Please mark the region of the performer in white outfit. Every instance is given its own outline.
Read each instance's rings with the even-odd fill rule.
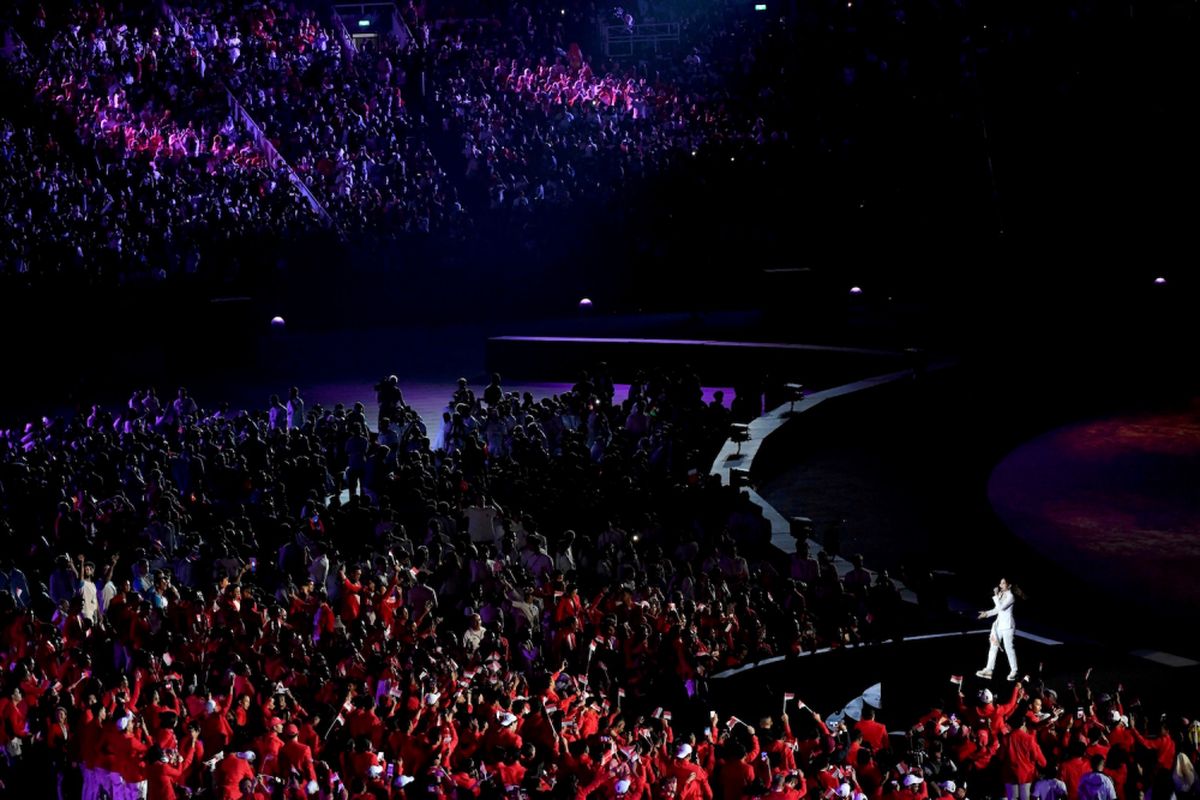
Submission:
[[[990,634],[990,650],[986,667],[976,673],[979,677],[988,679],[992,677],[998,651],[1002,645],[1010,666],[1009,681],[1017,680],[1018,672],[1017,659],[1014,646],[1015,626],[1013,611],[1015,596],[1020,591],[1002,578],[994,592],[993,600],[994,606],[991,610],[979,611],[978,619],[995,617]]]

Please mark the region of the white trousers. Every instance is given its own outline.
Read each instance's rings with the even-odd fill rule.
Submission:
[[[114,800],[146,800],[148,788],[148,781],[144,780],[139,782],[124,782],[118,789],[118,793],[114,794]]]
[[[81,767],[82,781],[82,792],[81,796],[82,800],[97,800],[100,788],[99,781],[99,771],[85,766]]]
[[[1005,784],[1006,796],[1006,800],[1030,800],[1030,795],[1031,783],[1024,783],[1022,784]],[[1010,639],[1013,631],[1009,631]]]
[[[124,789],[124,783],[119,773],[105,770],[97,770],[97,793],[101,792],[106,793],[111,800],[122,800]]]
[[[990,635],[991,646],[989,652],[986,670],[990,672],[994,670],[996,662],[997,654],[1002,645],[1010,666],[1010,673],[1015,674],[1018,669],[1017,658],[1014,645],[1015,629],[999,630],[993,629]]]

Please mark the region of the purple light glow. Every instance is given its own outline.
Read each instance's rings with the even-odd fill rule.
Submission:
[[[1162,276],[1154,278],[1154,283],[1157,285],[1166,285],[1166,279]]]
[[[580,309],[589,309],[593,307],[593,302],[589,298],[585,297],[579,301],[578,305]]]
[[[279,328],[283,328],[285,325],[285,321],[283,317],[279,316],[274,316],[271,320],[272,327]]]
[[[850,289],[850,295],[861,295],[863,292],[862,287],[855,286]]]

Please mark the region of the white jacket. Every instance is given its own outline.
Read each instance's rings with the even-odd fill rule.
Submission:
[[[994,608],[986,612],[986,617],[996,617],[992,627],[993,631],[1000,631],[1015,630],[1015,624],[1013,614],[1014,597],[1012,591],[1008,590],[995,595],[993,599]]]

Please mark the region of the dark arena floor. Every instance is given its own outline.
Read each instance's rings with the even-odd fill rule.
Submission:
[[[1074,775],[1074,751],[1102,752],[1119,800],[1198,800],[1200,749],[1200,274],[1191,264],[1200,201],[1195,98],[1197,2],[643,0],[619,8],[583,0],[429,0],[344,4],[321,0],[12,0],[0,6],[0,798],[121,800],[999,800],[1009,779],[1031,783],[1021,744],[1043,749],[1049,775]],[[1015,646],[983,677],[993,621]],[[863,750],[835,723],[864,729]],[[948,718],[913,730],[933,708]]]
[[[1017,536],[1100,591],[1133,598],[1161,613],[1175,609],[1200,607],[1200,588],[1195,580],[1200,560],[1200,398],[1188,403],[1160,411],[1090,420],[1054,430],[1019,447],[995,468],[987,491],[999,517]]]

